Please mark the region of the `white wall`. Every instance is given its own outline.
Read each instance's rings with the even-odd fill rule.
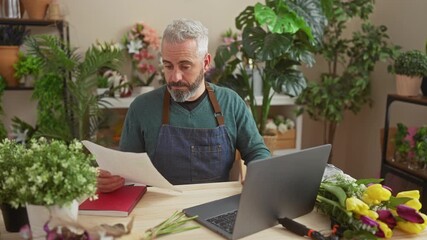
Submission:
[[[210,52],[214,53],[217,45],[221,42],[220,35],[229,28],[234,28],[234,18],[248,5],[252,5],[259,1],[251,0],[174,0],[89,0],[60,0],[65,17],[70,22],[71,40],[72,45],[84,49],[97,40],[106,41],[119,41],[123,34],[136,22],[143,21],[155,28],[161,36],[162,29],[173,19],[180,18],[191,18],[201,20],[210,30]],[[379,131],[384,122],[386,94],[395,92],[394,77],[386,72],[386,64],[378,64],[372,76],[372,96],[374,100],[373,108],[366,107],[356,116],[350,113],[346,114],[344,122],[338,127],[334,150],[334,156],[333,163],[342,168],[347,172],[356,177],[377,177],[379,173],[380,159],[380,146]],[[424,44],[427,39],[427,33],[425,25],[427,21],[427,0],[377,0],[374,14],[372,19],[375,24],[385,24],[389,29],[389,34],[393,42],[402,46],[405,50],[410,49],[424,50]],[[8,91],[3,100],[7,117],[17,115],[31,122],[35,121],[34,103],[29,101],[31,92]],[[315,146],[322,143],[321,134],[322,124],[311,120],[305,117],[303,131],[303,147]],[[425,124],[426,114],[422,113],[423,108],[405,107],[393,110],[405,120],[412,121],[414,125]],[[320,60],[314,68],[305,70],[309,79],[316,79],[319,72],[324,71],[324,65]]]

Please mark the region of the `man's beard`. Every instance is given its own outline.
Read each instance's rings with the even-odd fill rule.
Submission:
[[[202,68],[199,74],[196,78],[194,83],[190,84],[187,83],[183,81],[173,82],[171,82],[167,84],[171,97],[177,102],[184,102],[194,96],[198,88],[202,82],[204,78],[204,73]],[[173,90],[172,88],[173,86],[177,86],[181,87],[183,86],[187,87],[187,90],[180,90],[182,89],[177,90]]]

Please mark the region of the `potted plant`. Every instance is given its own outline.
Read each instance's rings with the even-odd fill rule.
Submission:
[[[42,63],[40,59],[33,55],[28,55],[21,52],[19,52],[18,55],[18,62],[13,65],[15,72],[14,77],[17,79],[21,79],[21,84],[27,85],[31,85],[30,86],[34,84],[34,77],[38,72],[42,65]]]
[[[100,107],[107,104],[101,97],[94,93],[97,87],[97,77],[100,70],[105,68],[117,70],[123,54],[120,48],[115,43],[96,43],[90,46],[82,56],[74,48],[70,48],[55,36],[49,35],[30,36],[26,41],[28,54],[32,54],[42,60],[42,67],[37,80],[36,79],[33,95],[39,102],[37,113],[37,132],[34,136],[45,136],[69,141],[74,138],[81,139],[90,139],[95,135],[101,114]],[[64,80],[64,73],[68,73],[70,77]],[[66,94],[64,97],[64,90]]]
[[[0,143],[0,170],[0,189],[0,204],[5,225],[7,231],[12,232],[18,232],[20,228],[29,223],[25,206],[26,201],[24,192],[20,190],[22,187],[27,185],[26,181],[27,181],[24,170],[25,168],[23,159],[17,156],[23,152],[25,147],[21,144],[13,142],[4,137]]]
[[[413,138],[414,140],[414,151],[416,160],[422,169],[426,169],[427,159],[427,126],[423,126],[419,128],[418,129]]]
[[[83,145],[80,141],[74,140],[69,143],[58,140],[53,140],[49,141],[44,138],[34,138],[29,141],[27,145],[20,144],[13,140],[5,139],[0,144],[0,162],[3,166],[2,171],[3,177],[0,178],[2,189],[1,193],[2,199],[4,199],[13,206],[21,206],[26,203],[29,220],[35,238],[39,233],[43,233],[43,226],[49,219],[49,214],[55,215],[58,210],[64,207],[74,206],[72,218],[77,219],[77,212],[78,202],[75,200],[80,200],[86,197],[91,197],[95,196],[96,188],[96,180],[97,172],[94,166],[94,157],[84,151]],[[47,215],[33,215],[33,209],[40,210]]]
[[[412,50],[401,53],[395,60],[393,69],[396,76],[396,88],[397,94],[405,96],[415,96],[419,95],[421,84],[422,79],[427,73],[427,55],[418,50]]]
[[[425,73],[425,74],[422,81],[421,86],[421,90],[423,94],[423,96],[427,96],[427,73]],[[427,54],[427,40],[425,43],[425,54]]]
[[[151,28],[148,24],[141,22],[143,23],[137,23],[122,37],[122,44],[124,45],[124,49],[131,59],[132,71],[131,85],[132,85],[134,95],[138,95],[154,89],[151,85],[155,79],[160,78],[160,71],[161,67],[159,45],[160,47],[160,39],[155,29]]]
[[[45,19],[47,11],[49,4],[51,4],[52,0],[21,0],[23,6],[27,12],[28,14],[28,18],[30,19],[37,20],[41,20]]]
[[[265,4],[257,3],[253,6],[249,6],[241,12],[235,21],[236,28],[242,31],[242,38],[231,43],[218,47],[215,58],[215,72],[211,74],[219,84],[232,88],[243,98],[247,100],[252,112],[253,116],[261,134],[265,134],[265,128],[270,110],[270,106],[272,98],[276,92],[292,96],[298,96],[306,86],[306,80],[298,67],[302,64],[310,65],[314,62],[313,49],[321,39],[325,19],[319,2],[311,0],[303,2],[299,1],[284,2],[280,0],[272,1],[266,0]],[[262,103],[257,103],[255,97],[253,79],[259,73],[262,83]],[[257,106],[261,106],[260,112]]]
[[[386,26],[375,26],[370,22],[369,17],[374,8],[374,2],[370,0],[343,1],[339,0],[328,0],[331,7],[330,11],[325,11],[328,21],[318,54],[326,60],[327,68],[325,72],[321,74],[319,81],[310,81],[307,88],[297,98],[296,103],[301,106],[299,114],[306,113],[315,121],[322,121],[324,126],[323,133],[323,142],[333,144],[336,131],[339,123],[343,121],[345,111],[350,111],[356,114],[361,110],[364,105],[372,103],[370,90],[371,86],[371,79],[370,74],[378,61],[386,61],[390,59],[394,59],[398,52],[399,47],[389,43]],[[345,29],[350,21],[357,18],[361,20],[361,30],[353,33],[350,37],[345,33]]]
[[[409,153],[411,149],[410,143],[408,139],[407,140],[408,132],[408,128],[404,124],[400,123],[397,124],[396,134],[394,140],[395,147],[394,160],[400,163],[404,163],[408,162]]]
[[[25,26],[7,25],[0,25],[0,75],[6,80],[7,86],[14,87],[18,86],[18,82],[14,76],[14,70],[13,65],[18,62],[18,57],[19,47],[23,42],[25,37],[29,34],[29,30],[26,30]]]

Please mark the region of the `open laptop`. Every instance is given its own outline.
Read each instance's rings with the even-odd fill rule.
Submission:
[[[247,167],[247,172],[244,185],[241,194],[206,203],[182,210],[188,216],[197,216],[196,221],[210,229],[222,235],[228,239],[238,239],[265,229],[269,228],[278,224],[277,219],[285,217],[291,218],[295,218],[313,211],[316,197],[332,146],[328,144],[302,150],[288,154],[250,162]]]

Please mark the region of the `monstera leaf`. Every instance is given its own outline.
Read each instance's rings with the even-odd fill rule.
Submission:
[[[255,6],[255,17],[257,21],[260,25],[266,25],[269,31],[273,33],[289,33],[294,34],[300,30],[302,30],[308,36],[312,39],[311,29],[310,28],[302,17],[299,16],[292,10],[286,5],[283,4],[283,2],[279,2],[275,9],[269,7],[258,2]]]
[[[245,28],[243,32],[242,37],[243,48],[250,58],[256,59],[260,61],[265,61],[274,59],[282,56],[288,51],[292,44],[292,36],[285,34],[268,33],[260,27],[251,27],[249,28]]]
[[[300,0],[287,1],[289,9],[291,9],[299,16],[304,19],[307,24],[311,30],[312,35],[316,43],[318,44],[322,42],[324,29],[327,24],[327,19],[322,9],[326,9],[327,10],[332,7],[326,6],[321,5],[326,5],[331,2],[326,1]]]

